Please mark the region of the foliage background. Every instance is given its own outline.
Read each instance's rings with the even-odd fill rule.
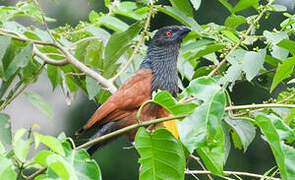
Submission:
[[[109,145],[95,154],[95,158],[98,162],[102,171],[103,179],[137,179],[138,175],[137,170],[139,165],[137,164],[138,156],[134,149],[128,150],[121,148],[130,145],[124,137],[119,140]],[[262,174],[271,168],[275,165],[274,159],[268,144],[260,138],[257,137],[249,147],[246,153],[234,148],[231,149],[231,154],[224,169],[252,172]],[[61,0],[56,4],[50,2],[42,1],[42,7],[44,7],[48,16],[57,19],[57,23],[48,23],[51,28],[60,26],[68,23],[75,26],[79,20],[86,20],[90,10],[101,11],[106,11],[102,1],[82,1],[76,2],[73,0],[69,4]],[[279,91],[285,87],[279,87],[271,94],[266,89],[255,86],[262,82],[266,84],[271,84],[271,78],[257,79],[251,83],[245,81],[235,85],[231,94],[233,102],[237,104],[261,103],[271,97],[276,97]],[[93,102],[89,102],[88,98],[82,93],[72,106],[62,111],[66,111],[65,116],[60,118],[65,121],[63,129],[69,136],[73,135],[74,131],[80,127],[89,117],[96,108],[96,106]],[[217,1],[213,0],[202,1],[201,6],[194,16],[199,24],[206,24],[210,22],[214,22],[218,24],[223,24],[226,17],[230,15],[224,6]],[[157,29],[165,25],[174,24],[179,24],[178,22],[166,15],[159,13],[151,20],[151,30]],[[272,30],[273,27],[279,27],[280,22],[285,18],[281,13],[272,13],[267,21],[261,23],[262,29],[267,29]],[[245,16],[256,13],[253,9],[248,9],[242,12]],[[159,3],[168,5],[170,1],[159,1]],[[207,65],[208,61],[201,61],[201,65]],[[59,130],[48,134],[56,135]],[[277,1],[277,3],[285,3],[288,1]],[[289,13],[294,12],[290,6]],[[55,106],[55,101],[50,103]],[[20,118],[12,118],[13,121]],[[114,168],[116,168],[116,173],[113,172]],[[0,3],[6,4],[6,1]],[[292,5],[292,1],[290,1],[289,4]],[[19,108],[24,105],[18,105]],[[71,7],[70,4],[74,6],[78,7]],[[64,104],[59,107],[63,108]],[[50,99],[50,96],[45,99]],[[26,120],[29,121],[29,116]],[[56,128],[60,127],[59,124]],[[42,124],[40,124],[42,130]]]

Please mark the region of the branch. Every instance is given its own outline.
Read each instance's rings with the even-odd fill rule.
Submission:
[[[87,75],[98,81],[98,82],[109,90],[112,94],[116,92],[117,89],[111,81],[98,74],[98,73],[93,70],[89,68],[81,62],[75,58],[72,54],[65,49],[67,48],[65,48],[59,44],[56,44],[56,45],[58,48],[65,56],[68,62],[72,64],[78,69],[85,73]]]
[[[230,171],[222,171],[227,175],[231,175],[246,176],[256,178],[264,178],[274,180],[280,180],[282,179],[278,178],[267,176],[251,173],[246,172]],[[213,174],[209,171],[199,170],[186,170],[185,173],[188,174]]]
[[[113,82],[121,75],[121,74],[125,72],[135,57],[135,56],[137,52],[140,48],[141,44],[144,42],[144,38],[147,31],[148,33],[148,29],[150,24],[151,17],[153,12],[153,6],[151,6],[149,10],[149,13],[147,19],[145,23],[145,26],[143,32],[141,34],[140,40],[138,42],[134,50],[129,59],[122,69],[113,77],[109,80]]]
[[[255,25],[262,17],[267,10],[267,6],[272,4],[274,0],[270,0],[269,2],[259,14],[257,17],[249,27],[246,32],[235,45],[228,53],[224,58],[217,66],[216,68],[209,73],[208,77],[212,77],[222,66],[227,60],[227,57],[231,55],[241,44],[246,38],[248,36],[255,26]]]
[[[40,58],[47,64],[49,64],[57,66],[63,66],[68,64],[70,63],[66,60],[62,60],[60,61],[54,60],[50,58],[46,55],[41,52],[34,46],[33,51],[34,54]]]
[[[270,104],[260,104],[246,105],[230,106],[226,107],[225,109],[226,111],[235,110],[245,109],[262,108],[295,108],[295,105],[293,104],[277,104],[274,103]]]
[[[39,175],[43,173],[47,170],[47,167],[44,167],[40,169],[29,176],[28,175],[27,180],[32,180]]]
[[[48,42],[44,42],[36,40],[34,40],[23,37],[16,32],[12,31],[10,31],[0,28],[0,35],[13,38],[14,39],[22,41],[30,42],[35,44],[44,45],[52,46],[56,47],[54,43]],[[18,34],[18,36],[10,34],[8,33]]]
[[[54,44],[58,43],[57,42],[50,31],[50,28],[49,30],[48,25],[45,18],[45,15],[38,1],[39,0],[33,0],[34,2],[41,14],[42,20],[43,23],[47,32],[53,41]]]
[[[199,157],[197,157],[192,154],[188,157],[190,157],[196,161],[197,161],[197,162],[201,167],[204,171],[208,171],[207,170],[201,161]],[[214,180],[210,174],[207,174],[209,180]],[[192,175],[194,174],[192,173],[191,173]]]
[[[159,123],[175,119],[178,119],[186,117],[189,114],[181,114],[183,115],[171,116],[163,118],[155,119],[156,120],[146,121],[138,124],[134,124],[121,129],[117,130],[113,132],[97,138],[87,142],[75,148],[75,150],[80,150],[78,149],[86,148],[90,146],[106,140],[111,138],[125,133],[138,128],[141,127],[149,126],[150,125]]]

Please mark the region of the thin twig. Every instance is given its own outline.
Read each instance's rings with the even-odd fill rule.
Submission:
[[[129,59],[125,65],[123,67],[115,76],[110,79],[110,81],[114,82],[121,74],[125,72],[134,59],[135,57],[135,56],[140,48],[141,45],[144,41],[145,36],[147,31],[148,33],[148,29],[150,24],[151,17],[153,12],[153,6],[150,6],[149,14],[148,15],[147,20],[146,20],[144,29],[141,34],[140,39],[137,44],[134,50]]]
[[[69,52],[64,47],[59,44],[56,44],[58,48],[65,56],[68,62],[75,66],[75,67],[83,72],[87,75],[98,81],[98,82],[109,90],[112,94],[116,92],[117,89],[111,81],[98,74],[98,73],[93,70],[89,68],[84,64],[78,60]]]
[[[78,149],[86,148],[90,146],[111,138],[125,133],[138,128],[141,127],[145,127],[150,125],[159,123],[167,121],[174,119],[180,119],[185,117],[189,114],[181,114],[183,115],[171,116],[163,118],[161,118],[149,121],[146,121],[139,124],[134,124],[121,129],[117,130],[113,132],[97,138],[83,144],[77,147],[75,150],[80,150]]]
[[[224,58],[217,66],[216,68],[209,73],[208,77],[212,77],[222,66],[227,60],[228,57],[237,49],[250,33],[253,29],[254,28],[256,23],[262,18],[264,14],[267,10],[267,7],[265,7],[259,14],[255,20],[251,24],[245,33],[246,34],[243,34],[239,41],[235,44],[235,45],[228,53]],[[271,5],[273,2],[273,0],[272,0],[265,6]]]
[[[45,54],[39,51],[38,48],[37,49],[34,45],[33,52],[34,54],[43,60],[46,64],[50,64],[56,66],[63,66],[68,64],[70,63],[66,60],[59,60],[61,61],[54,60],[50,58]]]
[[[270,104],[260,104],[246,105],[230,106],[226,107],[225,109],[226,111],[233,110],[247,109],[264,108],[295,108],[295,105],[293,104],[277,104],[274,103]]]
[[[203,170],[208,170],[206,168],[201,161],[199,157],[197,157],[192,154],[189,156],[196,161],[200,166]],[[212,176],[209,174],[207,174],[209,180],[213,180]]]
[[[244,176],[256,178],[265,178],[273,180],[282,180],[279,178],[271,177],[257,174],[245,172],[231,171],[222,171],[227,175],[235,175]],[[197,174],[213,174],[209,171],[199,170],[186,170],[185,174],[192,174],[190,173]]]
[[[32,180],[39,175],[43,173],[47,170],[47,167],[44,167],[40,169],[35,172],[29,176],[28,175],[27,180]]]
[[[34,2],[41,14],[43,25],[44,25],[47,32],[51,38],[54,44],[58,43],[57,42],[50,31],[50,29],[48,27],[47,21],[46,21],[44,12],[43,11],[38,1],[39,0],[34,0]]]
[[[1,28],[0,29],[0,35],[13,38],[14,39],[22,41],[30,42],[36,44],[42,45],[46,45],[56,47],[54,43],[49,42],[45,42],[36,40],[34,40],[27,38],[23,37],[10,34],[9,33],[17,34],[16,32],[12,31],[5,30]]]

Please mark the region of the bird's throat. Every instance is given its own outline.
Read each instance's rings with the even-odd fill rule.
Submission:
[[[154,74],[152,82],[152,91],[162,90],[166,90],[171,93],[172,96],[176,97],[178,92],[178,79],[177,64],[177,60],[179,52],[179,46],[181,45],[175,45],[173,46],[159,48],[161,47],[155,47],[151,46],[148,50],[147,56],[146,57],[142,63],[140,68],[150,69],[152,70]]]

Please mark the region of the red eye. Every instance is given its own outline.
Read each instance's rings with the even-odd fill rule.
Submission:
[[[173,34],[171,32],[167,31],[166,33],[167,37],[169,37]]]

